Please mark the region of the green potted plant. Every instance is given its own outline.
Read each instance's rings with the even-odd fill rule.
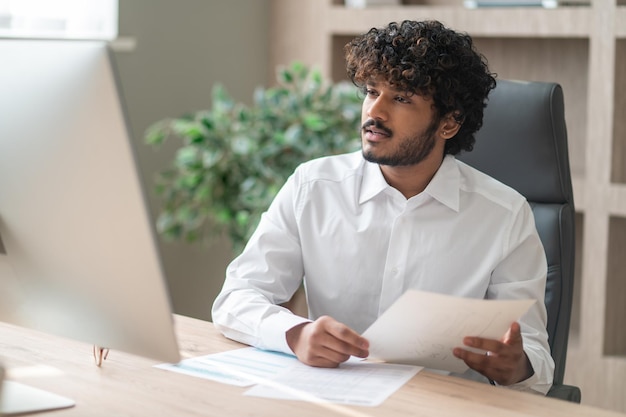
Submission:
[[[287,68],[279,68],[276,87],[257,89],[254,94],[254,104],[250,106],[234,102],[222,85],[213,87],[211,108],[181,117],[159,121],[148,129],[145,139],[148,145],[157,147],[167,140],[176,139],[181,142],[170,167],[159,173],[156,184],[156,191],[162,203],[157,223],[157,231],[166,238],[193,242],[210,238],[225,232],[231,239],[235,254],[241,250],[256,227],[261,216],[287,178],[301,162],[321,156],[358,150],[361,101],[354,86],[348,82],[330,83],[324,81],[319,71],[309,69],[301,63],[295,63]]]

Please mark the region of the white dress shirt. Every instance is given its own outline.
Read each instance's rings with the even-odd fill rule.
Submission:
[[[307,320],[277,305],[288,301],[304,280],[310,320],[327,315],[362,333],[409,288],[472,298],[505,299],[536,299],[536,303],[520,320],[525,351],[534,369],[533,377],[512,386],[546,393],[551,385],[554,366],[547,340],[544,298],[547,269],[545,254],[536,230],[531,209],[523,196],[503,184],[448,155],[424,191],[408,200],[397,190],[387,184],[377,164],[366,162],[360,152],[314,160],[301,165],[288,180],[264,215],[244,251],[228,266],[224,287],[213,305],[212,320],[225,336],[264,349],[292,353],[286,342],[286,330]]]

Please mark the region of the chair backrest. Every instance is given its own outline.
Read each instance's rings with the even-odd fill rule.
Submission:
[[[548,265],[548,271],[545,302],[548,314],[547,328],[552,356],[555,362],[554,384],[562,384],[565,367],[573,292],[575,241],[575,231],[574,204],[570,172],[562,87],[554,83],[547,83],[498,80],[496,88],[491,92],[484,116],[483,126],[477,135],[474,151],[458,155],[459,159],[510,186],[526,197],[533,210],[537,229],[545,249]]]

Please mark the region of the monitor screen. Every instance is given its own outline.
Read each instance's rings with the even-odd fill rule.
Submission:
[[[0,40],[0,320],[109,348],[168,362],[177,362],[180,358],[174,333],[170,302],[158,251],[153,225],[147,206],[126,122],[110,52],[104,42],[40,40]]]

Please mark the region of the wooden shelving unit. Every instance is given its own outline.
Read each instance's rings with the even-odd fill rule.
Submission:
[[[296,59],[320,68],[324,74],[337,81],[345,78],[343,47],[352,36],[394,21],[436,19],[457,30],[473,35],[479,50],[487,57],[491,68],[500,78],[559,82],[564,89],[577,218],[577,281],[565,383],[581,386],[583,403],[626,413],[626,395],[623,387],[626,380],[626,334],[623,330],[626,317],[626,185],[626,0],[593,0],[590,6],[561,7],[554,9],[530,8],[501,8],[465,9],[461,0],[409,0],[398,6],[380,6],[362,9],[346,8],[341,0],[272,0],[271,67],[286,64]]]

